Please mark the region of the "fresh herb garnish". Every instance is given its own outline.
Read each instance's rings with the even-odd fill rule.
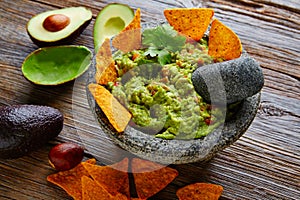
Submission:
[[[147,52],[146,50],[145,55],[150,55],[151,57],[155,57],[157,56],[158,61],[162,66],[171,62],[171,52],[173,52],[180,51],[184,45],[186,41],[186,39],[184,36],[180,36],[177,31],[174,30],[170,25],[166,24],[162,25],[152,29],[146,29],[143,33],[143,46],[148,47]]]

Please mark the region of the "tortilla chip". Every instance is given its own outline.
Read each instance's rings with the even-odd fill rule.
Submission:
[[[164,14],[166,18],[169,23],[174,29],[180,33],[197,41],[199,41],[203,36],[207,29],[214,14],[214,10],[209,8],[176,8],[174,9],[166,9],[164,10]]]
[[[180,200],[193,200],[197,199],[202,200],[200,199],[207,200],[205,199],[214,200],[218,200],[221,195],[223,191],[223,187],[219,185],[207,183],[193,183],[195,184],[191,184],[177,190],[176,194],[179,199]]]
[[[83,200],[104,199],[112,199],[112,196],[102,187],[90,178],[86,176],[84,176],[81,178],[82,184],[82,198]]]
[[[110,82],[115,82],[116,78],[117,80],[118,75],[117,70],[115,66],[115,63],[114,62],[110,64],[100,75],[97,72],[96,75],[96,80],[99,80],[96,82],[102,85],[106,85]]]
[[[87,170],[83,167],[83,163],[86,163],[90,165],[94,165],[97,161],[94,159],[90,159],[77,165],[76,167],[66,171],[62,171],[55,174],[50,174],[52,175],[47,176],[47,181],[48,181],[60,187],[67,192],[70,196],[74,198],[74,200],[81,200],[82,198],[82,192],[81,177],[85,176],[89,176],[89,174]]]
[[[123,160],[113,165],[107,166],[103,166],[93,165],[86,163],[85,162],[84,167],[88,172],[95,182],[100,185],[113,196],[117,196],[119,193],[124,194],[126,198],[130,198],[129,186],[128,169],[128,158],[124,158]]]
[[[152,196],[157,193],[163,189],[178,176],[178,171],[172,168],[168,167],[149,161],[136,158],[132,159],[131,167],[138,197],[142,199],[146,199]]]
[[[107,37],[102,44],[102,45],[99,49],[96,55],[96,59],[97,69],[99,69],[100,72],[104,71],[104,70],[113,60],[112,53],[110,45],[110,41]]]
[[[131,118],[131,115],[123,105],[119,103],[119,101],[104,87],[100,85],[96,84],[90,84],[88,87],[90,91],[94,97],[97,103],[107,117],[109,121],[112,125],[119,133],[124,131]]]
[[[133,19],[121,32],[113,38],[112,43],[114,47],[124,52],[125,53],[141,48],[141,13],[139,8],[138,8],[135,13],[135,15]]]
[[[115,196],[113,196],[95,181],[90,178],[86,176],[84,176],[81,178],[82,182],[82,200],[97,200],[101,199],[106,200],[126,200],[128,199],[125,195],[119,194]]]
[[[229,60],[234,59],[240,57],[240,56],[242,52],[242,45],[240,40],[238,36],[229,28],[222,23],[217,19],[215,19],[212,23],[209,35],[209,44],[208,48],[209,48],[208,54],[216,59],[220,58],[222,59]]]
[[[116,80],[117,76],[117,71],[115,65],[115,63],[113,59],[111,50],[110,45],[110,41],[107,37],[99,49],[96,55],[96,72],[95,79],[98,84],[107,85],[108,82],[112,82]]]

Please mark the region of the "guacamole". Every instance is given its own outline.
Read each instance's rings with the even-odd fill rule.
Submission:
[[[218,124],[218,119],[223,113],[216,108],[212,113],[212,106],[204,101],[195,91],[191,79],[191,74],[196,68],[206,64],[215,62],[207,53],[207,40],[203,39],[200,42],[186,43],[180,51],[170,53],[170,63],[161,66],[157,61],[157,57],[153,57],[145,53],[147,49],[136,50],[125,54],[117,52],[114,57],[119,76],[116,82],[109,84],[109,88],[112,93],[132,114],[132,126],[145,132],[153,135],[158,138],[169,139],[189,139],[202,138],[211,132]]]

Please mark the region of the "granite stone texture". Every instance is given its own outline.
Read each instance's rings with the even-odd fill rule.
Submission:
[[[211,64],[201,67],[194,71],[192,78],[193,83],[196,91],[207,101],[217,104],[229,104],[233,103],[238,102],[259,92],[262,88],[264,84],[264,78],[262,70],[259,64],[256,60],[252,58],[247,55],[244,55],[237,59],[218,63]]]
[[[202,139],[182,140],[167,140],[156,138],[152,135],[143,132],[134,128],[129,125],[122,134],[116,132],[99,106],[97,106],[93,97],[87,89],[87,97],[89,105],[95,117],[99,124],[100,130],[99,135],[107,135],[115,145],[127,152],[148,160],[165,164],[180,164],[196,162],[207,162],[212,158],[220,151],[232,144],[241,137],[251,124],[256,114],[260,100],[260,90],[264,82],[262,72],[257,62],[248,56],[243,55],[241,58],[219,64],[209,65],[215,69],[205,69],[209,72],[203,73],[213,77],[207,77],[201,81],[202,74],[202,70],[197,72],[200,78],[194,81],[198,84],[202,83],[201,88],[205,88],[205,81],[210,83],[216,94],[215,99],[223,101],[224,104],[224,98],[228,98],[231,102],[240,101],[234,115],[225,121],[211,133]],[[90,67],[88,78],[86,85],[94,82],[95,67]],[[103,136],[93,140],[99,140],[99,144],[103,142]],[[211,97],[206,88],[207,97]],[[225,89],[220,92],[219,87]],[[93,153],[93,156],[97,157],[97,153]],[[226,91],[229,95],[226,96]],[[89,150],[89,147],[85,147]],[[233,94],[228,93],[233,92]]]

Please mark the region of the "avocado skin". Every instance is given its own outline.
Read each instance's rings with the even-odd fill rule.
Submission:
[[[26,27],[27,33],[34,44],[35,44],[39,47],[55,46],[60,45],[65,45],[71,43],[73,41],[85,30],[92,20],[92,17],[91,19],[82,24],[80,27],[71,34],[65,38],[60,39],[60,40],[48,42],[46,41],[42,41],[38,40],[31,35],[28,31],[28,27],[27,29]]]
[[[58,110],[54,108],[46,106],[34,105],[13,105],[11,106],[4,106],[0,107],[0,158],[4,159],[8,159],[17,158],[21,157],[32,151],[36,150],[45,144],[50,140],[56,137],[61,131],[63,127],[63,117],[62,113]]]
[[[100,31],[96,28],[99,21],[103,21],[102,19],[103,13],[106,9],[112,6],[117,6],[126,7],[132,14],[132,19],[130,21],[134,18],[134,11],[129,5],[121,3],[110,3],[101,9],[101,10],[98,14],[95,20],[93,32],[94,43],[94,47],[96,51],[97,52],[99,48],[102,44],[107,36],[106,36],[102,38],[104,40],[101,42],[97,41],[97,37],[100,37],[97,35],[101,35],[102,34],[98,32]],[[119,14],[121,15],[122,14],[119,10]],[[109,36],[109,38],[113,37],[114,36]]]

